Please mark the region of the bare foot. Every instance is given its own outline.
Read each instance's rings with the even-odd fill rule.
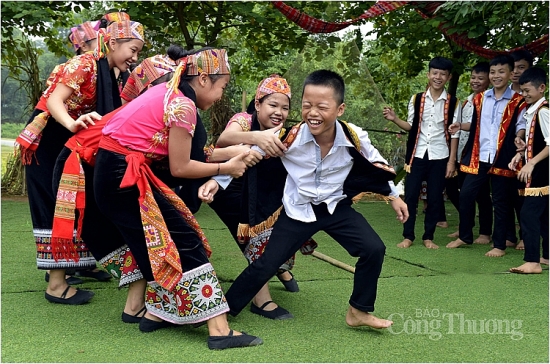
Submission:
[[[448,228],[449,226],[447,221],[440,221],[442,222],[438,222],[436,225],[437,227],[444,228]]]
[[[423,240],[423,243],[426,248],[431,249],[438,249],[439,247],[439,246],[432,242],[434,241],[430,240]]]
[[[400,248],[406,248],[410,247],[413,243],[414,242],[409,239],[404,239],[401,243],[397,244],[397,247]]]
[[[505,255],[506,253],[505,251],[497,248],[493,248],[493,249],[486,253],[485,256],[490,257],[501,257]]]
[[[375,316],[369,313],[361,311],[350,306],[346,315],[346,323],[350,326],[355,327],[364,326],[368,326],[376,329],[380,329],[387,328],[393,324],[393,321],[378,318]]]
[[[550,265],[549,264],[549,259],[546,259],[541,257],[540,260],[540,264]]]
[[[451,242],[446,245],[447,248],[457,248],[468,244],[466,243],[459,238],[454,241]]]
[[[522,240],[520,240],[515,249],[518,250],[525,250],[524,243],[524,241]]]
[[[459,232],[458,230],[455,232],[447,235],[447,237],[454,238],[458,238],[459,236]]]
[[[474,243],[477,244],[489,244],[491,241],[491,237],[488,235],[482,235],[480,234],[478,238],[474,240]]]
[[[518,267],[512,268],[511,267],[510,272],[514,273],[527,274],[538,274],[542,273],[542,269],[539,263],[529,262],[527,262],[522,265]]]

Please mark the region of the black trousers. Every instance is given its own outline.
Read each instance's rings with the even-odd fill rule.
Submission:
[[[540,240],[542,236],[543,258],[548,259],[549,255],[549,196],[525,196],[521,212],[521,228],[523,232],[523,238],[525,246],[524,261],[529,262],[534,262],[538,263],[540,260]]]
[[[242,187],[243,183],[241,178],[237,178],[232,180],[228,187],[224,190],[220,187],[213,200],[209,205],[216,213],[228,229],[230,233],[242,252],[246,249],[246,244],[239,244],[237,237],[238,226],[240,222],[241,214],[241,208],[243,201]]]
[[[493,208],[489,180],[487,180],[481,187],[475,201],[477,203],[479,218],[478,216],[479,224],[479,235],[491,235],[493,227]],[[459,170],[456,178],[446,179],[446,193],[449,199],[455,207],[458,212],[460,211],[460,207],[459,203],[460,197],[460,193],[465,177],[467,174]],[[445,206],[443,203],[439,220],[437,221],[446,221]],[[458,164],[457,169],[460,168]]]
[[[104,150],[100,148],[97,154],[94,177],[94,189],[97,205],[102,213],[113,222],[133,254],[144,277],[149,282],[154,280],[149,260],[138,200],[139,192],[137,186],[123,188],[119,187],[127,167],[124,155]],[[196,268],[209,262],[201,240],[196,233],[186,222],[176,209],[160,194],[153,189],[153,194],[167,227],[179,253],[183,272]]]
[[[515,179],[507,177],[499,176],[487,173],[491,167],[490,163],[479,162],[478,175],[471,174],[467,174],[460,192],[459,232],[459,236],[461,240],[468,244],[473,244],[473,229],[475,222],[475,198],[479,193],[485,182],[490,181],[492,192],[492,196],[494,215],[493,243],[495,248],[504,250],[506,247],[506,241],[509,236],[515,232],[515,226],[511,212],[513,208],[513,196],[518,193],[516,188]]]
[[[407,205],[409,213],[409,219],[404,223],[403,233],[403,237],[415,241],[415,227],[417,207],[422,181],[427,181],[427,204],[426,213],[424,219],[424,233],[421,240],[433,240],[437,222],[438,222],[443,204],[443,191],[445,187],[445,175],[448,158],[437,160],[429,160],[427,151],[423,159],[415,157],[411,169],[411,173],[408,173],[405,180],[405,202]]]
[[[295,253],[299,250],[303,243],[317,232],[323,230],[345,248],[351,256],[359,258],[355,266],[354,284],[353,289],[349,302],[350,306],[365,312],[373,311],[376,298],[377,284],[383,262],[385,251],[385,245],[363,216],[352,208],[350,202],[346,200],[338,204],[333,214],[329,213],[325,204],[312,205],[316,218],[315,222],[306,223],[289,218],[284,208],[274,226],[270,240],[261,256],[251,264],[239,275],[225,295],[231,309],[230,313],[235,316],[241,311],[268,280],[275,275],[279,267]]]

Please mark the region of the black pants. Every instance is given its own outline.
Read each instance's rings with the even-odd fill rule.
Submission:
[[[213,201],[209,205],[216,213],[228,229],[230,233],[242,252],[243,252],[247,244],[239,244],[237,238],[237,233],[241,215],[241,207],[243,202],[242,185],[243,183],[241,178],[237,178],[232,180],[228,187],[224,191],[221,187],[216,194]]]
[[[479,235],[491,235],[493,226],[493,208],[491,196],[489,179],[481,187],[475,201],[477,202],[479,217]],[[461,171],[458,171],[458,176],[454,178],[446,179],[446,193],[449,199],[455,207],[458,212],[460,211],[460,207],[459,203],[460,197],[460,193],[465,177],[467,174]],[[445,206],[443,203],[441,211],[439,221],[446,221]]]
[[[445,175],[448,158],[437,160],[429,160],[427,151],[423,159],[415,157],[411,169],[411,173],[407,174],[405,181],[405,202],[407,205],[409,213],[409,219],[404,223],[403,233],[403,237],[415,241],[415,227],[417,207],[422,181],[427,181],[427,206],[424,221],[424,233],[421,240],[433,240],[437,222],[439,219],[443,202],[443,191],[445,187]]]
[[[534,262],[538,263],[540,260],[540,238],[542,237],[543,258],[548,259],[549,255],[549,196],[525,196],[521,212],[521,228],[523,232],[523,238],[525,246],[524,261],[529,262]]]
[[[363,216],[352,208],[348,201],[339,203],[333,214],[329,213],[325,204],[313,205],[313,210],[316,216],[316,222],[306,223],[289,218],[284,208],[274,226],[270,241],[262,255],[245,269],[237,278],[226,294],[227,300],[231,309],[230,313],[234,316],[241,311],[268,280],[275,275],[279,267],[295,253],[305,241],[319,231],[323,230],[347,250],[350,255],[359,258],[355,266],[354,285],[352,294],[349,301],[351,306],[365,312],[373,311],[376,298],[377,284],[383,262],[385,251],[385,245]]]
[[[503,250],[506,248],[506,240],[515,229],[515,225],[513,219],[513,215],[510,213],[513,208],[513,196],[518,193],[515,187],[515,179],[507,177],[499,176],[487,173],[491,167],[490,163],[479,162],[478,175],[470,174],[466,176],[460,193],[459,236],[461,240],[468,244],[473,244],[473,229],[475,222],[475,198],[479,193],[484,183],[489,180],[491,184],[494,215],[494,220],[493,239],[494,247]]]
[[[127,166],[124,155],[104,150],[100,148],[97,154],[94,177],[94,191],[97,204],[101,212],[115,224],[135,258],[144,278],[148,281],[154,281],[148,254],[138,199],[139,193],[137,186],[123,188],[119,187]],[[196,268],[209,262],[201,240],[196,233],[186,222],[176,209],[160,194],[153,189],[153,194],[172,238],[178,250],[183,271],[187,271]]]

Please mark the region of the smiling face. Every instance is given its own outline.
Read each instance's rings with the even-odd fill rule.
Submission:
[[[272,128],[285,122],[288,116],[290,105],[289,97],[281,93],[274,93],[264,97],[262,102],[255,100],[255,108],[257,113],[257,117],[260,125],[260,129],[264,130]]]
[[[495,90],[496,91],[501,91],[505,89],[508,85],[508,80],[509,82],[512,73],[508,64],[498,64],[490,66],[489,79]]]
[[[302,118],[307,124],[310,131],[316,139],[322,137],[331,138],[334,136],[336,119],[344,113],[345,107],[344,103],[339,104],[336,98],[334,89],[330,87],[317,85],[307,85],[304,89],[302,100]]]
[[[196,94],[196,106],[202,110],[208,110],[213,104],[221,99],[224,91],[230,80],[230,75],[216,75],[212,77],[204,73],[202,73],[195,78],[191,84]]]
[[[136,63],[138,59],[139,53],[142,50],[144,43],[142,40],[136,39],[120,39],[118,40],[112,39],[109,41],[109,45],[112,51],[107,54],[108,60],[111,67],[116,67],[122,72],[126,72],[130,67],[132,63]]]
[[[520,77],[526,69],[530,68],[529,62],[523,59],[518,61],[514,62],[514,70],[512,71],[511,78],[512,83],[518,83]]]
[[[485,72],[480,72],[472,71],[470,79],[470,86],[473,92],[476,94],[486,90],[489,85],[489,81],[488,74]]]
[[[450,71],[433,68],[431,68],[427,75],[430,87],[433,91],[442,92],[446,84],[451,77]]]
[[[545,84],[540,84],[537,88],[532,82],[528,82],[520,85],[520,89],[525,100],[527,104],[531,105],[535,103],[544,96],[544,91],[545,93],[546,88]]]

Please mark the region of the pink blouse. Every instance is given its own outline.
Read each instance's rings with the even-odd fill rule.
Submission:
[[[170,96],[166,113],[164,109],[164,98],[167,91],[166,82],[153,87],[130,103],[108,121],[103,130],[103,134],[109,136],[125,147],[138,151],[143,152],[146,157],[158,160],[168,155],[168,145],[169,131],[171,127],[183,127],[193,136],[197,120],[197,110],[193,101],[185,96],[180,92]]]

